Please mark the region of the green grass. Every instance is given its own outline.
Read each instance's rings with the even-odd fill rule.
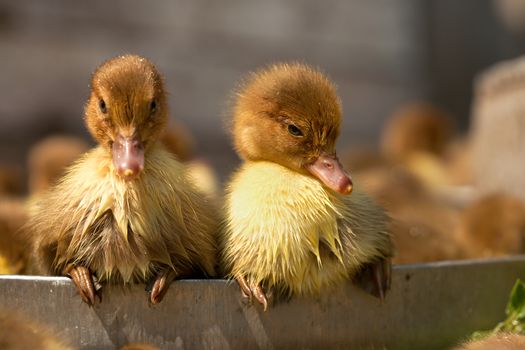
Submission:
[[[471,339],[478,340],[500,332],[510,332],[525,335],[525,285],[519,278],[512,289],[506,308],[505,312],[507,316],[505,320],[497,324],[496,327],[490,330],[473,332]]]

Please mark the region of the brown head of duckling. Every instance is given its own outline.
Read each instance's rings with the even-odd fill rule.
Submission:
[[[296,63],[297,64],[277,64],[254,74],[250,77],[240,92],[234,110],[233,133],[236,150],[244,159],[254,161],[263,160],[277,163],[299,172],[313,175],[329,188],[343,194],[349,194],[352,190],[352,182],[350,176],[343,168],[336,155],[336,142],[340,129],[342,109],[334,85],[320,72],[308,66]]]
[[[91,94],[85,109],[85,118],[88,129],[94,138],[111,153],[114,167],[118,175],[126,180],[137,179],[144,167],[144,158],[150,148],[160,136],[167,122],[167,106],[162,78],[152,63],[141,57],[132,55],[127,55],[114,58],[104,63],[94,72],[91,83]]]

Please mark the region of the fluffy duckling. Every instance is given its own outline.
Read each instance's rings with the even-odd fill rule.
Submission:
[[[168,151],[172,152],[176,157],[186,165],[187,171],[190,178],[196,187],[209,197],[218,200],[220,191],[218,176],[212,167],[203,159],[196,158],[194,150],[194,141],[190,133],[182,124],[173,122],[164,132],[161,141]]]
[[[521,350],[525,349],[525,336],[517,334],[509,333],[500,333],[481,340],[467,342],[458,347],[455,348],[455,350]]]
[[[425,186],[418,177],[402,166],[382,166],[360,171],[356,173],[353,177],[360,183],[362,188],[369,194],[382,206],[387,208],[388,212],[396,209],[399,205],[408,204],[415,199],[427,198],[427,191]]]
[[[29,186],[29,193],[34,194],[42,193],[47,190],[55,184],[59,178],[63,176],[66,168],[68,167],[84,153],[89,149],[87,143],[81,139],[76,137],[61,135],[55,135],[46,138],[35,144],[31,149],[28,156]]]
[[[412,206],[402,206],[393,212],[388,211],[392,218],[393,226],[391,231],[396,250],[396,255],[393,261],[397,264],[406,264],[460,259],[463,255],[463,250],[455,234],[458,218],[457,212],[432,201],[428,203],[419,200],[413,202]]]
[[[525,253],[525,203],[520,199],[513,196],[501,193],[495,193],[483,197],[477,200],[464,210],[460,218],[460,222],[458,226],[458,236],[464,247],[465,253],[467,258],[476,258],[502,256],[508,255],[521,254]]]
[[[202,193],[215,200],[218,201],[221,196],[221,192],[218,175],[210,164],[204,159],[195,159],[185,163],[188,173],[189,177],[195,185]]]
[[[396,252],[393,263],[400,264],[457,259],[461,257],[462,252],[454,233],[458,220],[458,211],[432,195],[419,178],[402,166],[382,167],[359,172],[355,178],[367,192],[381,205],[386,208],[392,220],[391,233],[396,248]]]
[[[0,166],[0,195],[16,196],[20,195],[23,191],[23,185],[22,178],[23,178],[21,170],[15,167],[11,166]]]
[[[14,274],[21,273],[26,266],[27,256],[27,246],[23,236],[20,230],[27,220],[26,206],[24,200],[20,197],[23,188],[21,172],[19,169],[9,166],[2,166],[0,169],[0,274]]]
[[[244,296],[256,298],[266,310],[270,293],[274,291],[291,295],[307,295],[318,294],[359,274],[373,272],[376,284],[371,291],[382,298],[389,287],[392,246],[387,228],[388,220],[382,209],[373,203],[369,197],[354,189],[350,178],[337,159],[335,147],[341,124],[341,106],[334,86],[322,73],[308,66],[300,64],[278,64],[252,75],[238,94],[233,113],[233,137],[236,151],[246,161],[234,175],[227,189],[226,202],[227,223],[223,239],[223,258],[230,276],[238,281]]]
[[[446,164],[443,159],[448,146],[455,132],[450,118],[442,111],[428,104],[411,104],[401,108],[389,118],[384,127],[381,139],[381,148],[384,155],[392,161],[400,163],[407,167],[425,182],[431,185],[441,185],[449,182]]]
[[[5,198],[0,198],[0,274],[14,274],[21,273],[27,265],[28,255],[28,243],[25,236],[22,233],[22,227],[27,221],[27,211],[25,201],[19,198],[14,198],[9,197]]]
[[[187,128],[182,125],[181,123],[171,122],[162,134],[161,139],[162,144],[164,145],[166,149],[176,155],[178,160],[185,162],[192,160],[194,157],[194,145],[195,143],[192,136]]]
[[[352,173],[355,174],[356,172],[367,171],[373,169],[387,167],[392,165],[387,158],[376,149],[369,148],[365,146],[355,147],[355,146],[350,149],[344,151],[340,158],[343,165],[349,169],[352,169]]]
[[[31,349],[54,350],[67,350],[72,348],[60,339],[44,326],[31,320],[20,313],[9,310],[0,310],[0,345],[3,350],[22,350]]]
[[[69,275],[76,285],[83,300],[90,305],[95,304],[95,282],[137,283],[152,282],[150,302],[155,304],[161,301],[171,281],[175,278],[200,274],[215,276],[216,247],[215,235],[218,222],[216,210],[207,199],[194,188],[186,175],[185,168],[157,142],[167,121],[167,105],[162,78],[151,62],[138,56],[126,55],[109,60],[96,69],[91,82],[91,92],[85,111],[85,119],[88,129],[99,145],[80,159],[50,192],[44,195],[31,211],[29,230],[35,237],[34,254],[42,272],[49,274]]]
[[[395,112],[385,125],[381,139],[381,147],[384,154],[394,159],[403,160],[415,153],[419,153],[423,152],[439,156],[445,152],[448,143],[454,135],[452,124],[450,118],[442,111],[428,104],[411,104],[404,107]]]
[[[445,157],[448,176],[450,184],[456,186],[471,186],[475,183],[474,178],[473,170],[472,147],[471,143],[468,137],[457,140],[451,143],[447,149]]]

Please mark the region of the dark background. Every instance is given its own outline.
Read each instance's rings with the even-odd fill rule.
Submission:
[[[197,140],[200,154],[209,159],[224,179],[238,161],[231,148],[224,125],[229,97],[238,80],[249,71],[276,61],[298,60],[321,67],[337,83],[345,114],[344,128],[339,144],[342,150],[357,144],[375,145],[385,118],[403,103],[425,100],[443,108],[457,119],[457,124],[465,131],[468,125],[474,75],[495,62],[521,55],[525,44],[519,25],[512,30],[502,22],[498,6],[520,2],[515,0],[502,0],[497,3],[486,0],[408,0],[328,1],[309,0],[289,1],[268,0],[188,1],[155,0],[151,1],[133,1],[0,0],[0,163],[24,164],[26,153],[31,144],[48,134],[67,133],[89,138],[82,122],[83,106],[87,97],[91,72],[104,60],[123,53],[136,53],[151,59],[165,76],[170,96],[171,117],[186,124]],[[522,12],[513,10],[509,12],[518,23]]]

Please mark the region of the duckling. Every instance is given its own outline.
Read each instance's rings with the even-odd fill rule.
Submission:
[[[176,122],[171,122],[162,134],[161,141],[165,148],[169,151],[176,155],[178,160],[182,162],[186,162],[192,160],[194,157],[194,148],[195,142],[192,136],[189,131],[185,126],[180,123]]]
[[[405,106],[401,108],[389,118],[384,127],[381,138],[381,145],[382,153],[390,160],[404,165],[425,182],[433,186],[449,183],[447,168],[444,158],[447,148],[455,133],[451,119],[443,111],[429,104],[419,103]]]
[[[200,191],[208,197],[218,201],[221,196],[220,182],[217,174],[214,169],[206,159],[194,159],[190,161],[185,163],[188,173],[189,178]]]
[[[76,137],[63,135],[52,135],[36,143],[31,149],[28,156],[29,186],[29,192],[32,194],[42,193],[54,185],[56,181],[64,175],[64,170],[90,148],[84,140]]]
[[[21,196],[23,187],[22,182],[22,172],[18,168],[11,166],[1,166],[0,169],[0,274],[15,274],[20,273],[26,268],[27,252],[27,246],[20,232],[21,227],[25,224],[27,217],[25,202]]]
[[[28,243],[25,236],[22,233],[22,226],[26,223],[28,218],[26,204],[24,199],[13,197],[0,198],[0,274],[15,274],[23,272],[27,266],[28,256]]]
[[[407,105],[400,109],[390,117],[384,127],[381,139],[381,147],[384,154],[391,158],[399,160],[403,160],[415,153],[425,153],[440,156],[445,152],[448,142],[452,139],[454,132],[451,120],[443,111],[431,105],[422,103]]]
[[[427,189],[420,179],[403,166],[384,166],[376,167],[356,172],[353,178],[361,184],[361,188],[365,190],[370,195],[382,206],[386,208],[389,213],[402,205],[411,205],[412,200],[424,198],[427,199],[428,196]]]
[[[388,167],[380,167],[359,172],[354,178],[359,182],[364,190],[368,193],[381,205],[385,208],[392,220],[390,230],[397,253],[392,261],[397,264],[402,264],[457,259],[462,256],[462,251],[454,233],[458,222],[459,210],[451,207],[440,199],[433,195],[420,179],[402,165]]]
[[[374,149],[364,146],[355,146],[344,150],[343,154],[340,157],[342,165],[352,170],[353,173],[379,168],[385,167],[393,165],[379,150]]]
[[[458,236],[464,247],[465,253],[467,258],[476,258],[502,256],[520,254],[525,253],[525,202],[514,196],[502,193],[494,193],[482,197],[475,201],[461,213],[460,222],[458,226]]]
[[[499,333],[486,338],[481,340],[473,341],[469,341],[455,348],[455,350],[521,350],[525,349],[525,336],[519,334],[509,333]]]
[[[22,171],[16,167],[9,165],[2,165],[0,168],[0,195],[17,196],[23,192]]]
[[[0,312],[0,345],[3,350],[22,350],[31,349],[54,350],[67,350],[72,348],[66,342],[55,335],[48,328],[41,324],[30,319],[26,316],[17,311],[2,309]]]
[[[32,272],[32,267],[28,265],[30,261],[27,249],[31,242],[27,242],[27,237],[23,235],[21,230],[28,218],[26,200],[20,196],[21,185],[13,186],[19,182],[15,179],[21,179],[20,174],[10,168],[5,168],[12,171],[8,173],[0,169],[0,194],[5,184],[11,184],[7,197],[0,196],[0,274],[11,274]],[[32,146],[28,156],[28,188],[31,195],[38,195],[44,192],[53,185],[64,172],[66,167],[88,149],[87,143],[76,137],[57,135],[48,137]],[[35,199],[30,197],[29,202]],[[11,173],[9,177],[4,176]]]
[[[447,173],[451,185],[456,186],[471,186],[475,183],[474,178],[473,170],[472,147],[469,137],[453,141],[447,148],[445,156]]]
[[[352,180],[337,159],[335,147],[341,124],[341,105],[332,82],[319,71],[303,64],[277,64],[253,74],[239,93],[234,107],[232,128],[235,150],[245,162],[234,175],[227,188],[226,201],[226,227],[222,237],[223,257],[229,276],[236,279],[244,296],[256,299],[267,310],[269,297],[274,291],[290,295],[316,295],[349,279],[372,272],[378,285],[368,285],[372,293],[382,298],[390,283],[390,257],[392,253],[392,243],[387,229],[388,221],[386,213],[365,194],[353,188]]]
[[[391,230],[393,239],[396,249],[396,255],[392,261],[397,264],[407,264],[460,259],[463,255],[463,250],[455,234],[455,229],[457,225],[458,215],[455,211],[442,206],[437,203],[426,203],[422,201],[416,201],[410,206],[404,205],[390,214],[392,218],[393,225]]]
[[[182,124],[173,122],[164,132],[161,140],[166,149],[176,155],[177,159],[183,162],[186,166],[189,177],[197,188],[206,195],[214,200],[218,200],[220,191],[218,176],[214,170],[205,159],[196,158],[194,148],[195,143],[190,133]]]
[[[216,248],[215,235],[218,224],[218,213],[208,199],[195,189],[186,175],[185,169],[158,141],[167,121],[167,106],[163,80],[154,65],[144,58],[132,54],[114,58],[102,64],[94,73],[91,83],[91,92],[85,110],[85,119],[88,130],[99,145],[82,157],[52,189],[40,199],[31,210],[28,230],[34,237],[34,255],[42,273],[70,276],[77,287],[81,298],[89,305],[95,304],[96,288],[101,282],[120,283],[152,283],[149,299],[152,304],[160,302],[174,278],[198,275],[215,276]]]

